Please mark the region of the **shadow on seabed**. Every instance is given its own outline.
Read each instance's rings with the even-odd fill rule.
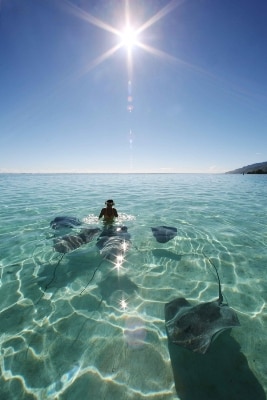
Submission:
[[[249,367],[246,357],[240,351],[240,346],[236,340],[230,335],[230,331],[224,331],[214,342],[206,354],[198,354],[174,344],[169,341],[168,344],[171,361],[177,394],[181,400],[251,400],[255,399],[260,400],[266,400],[266,396],[262,387],[257,379]]]

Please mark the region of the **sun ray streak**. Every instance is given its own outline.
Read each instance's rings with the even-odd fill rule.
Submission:
[[[186,1],[184,0],[179,0],[181,1],[175,0],[173,0],[160,10],[153,16],[140,27],[136,30],[137,34],[141,33],[142,32],[148,28],[153,25],[168,14],[175,8],[179,6]]]
[[[120,31],[112,26],[97,18],[85,11],[69,2],[70,1],[66,1],[66,6],[71,13],[84,20],[102,29],[112,33],[118,36],[120,36]]]
[[[105,52],[95,59],[88,65],[87,64],[86,71],[82,74],[86,73],[94,68],[103,62],[110,57],[119,50],[122,46],[122,44],[120,43]]]
[[[130,12],[129,1],[127,0],[125,0],[125,17],[126,25],[130,25]]]
[[[153,55],[158,57],[163,58],[166,60],[177,63],[182,64],[186,66],[191,65],[184,61],[177,58],[163,51],[148,45],[141,42],[137,42],[136,45],[149,53]]]
[[[127,56],[127,61],[128,77],[128,81],[131,81],[132,79],[132,54],[131,49],[128,49]]]
[[[147,52],[153,55],[166,60],[167,61],[183,66],[195,72],[197,72],[207,76],[211,77],[211,74],[210,74],[206,71],[194,65],[183,60],[173,56],[163,51],[148,45],[141,42],[137,42],[136,45],[137,46],[141,48]]]

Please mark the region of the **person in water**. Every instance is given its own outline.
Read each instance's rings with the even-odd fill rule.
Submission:
[[[116,204],[112,201],[114,200],[108,200],[105,202],[106,206],[106,207],[102,209],[99,215],[99,219],[103,218],[105,222],[112,222],[116,216],[117,218],[118,216],[117,209],[112,207]]]

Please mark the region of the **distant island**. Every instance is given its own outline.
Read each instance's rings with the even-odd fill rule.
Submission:
[[[267,174],[267,161],[265,162],[257,163],[242,167],[243,168],[239,168],[232,171],[226,172],[226,174]]]

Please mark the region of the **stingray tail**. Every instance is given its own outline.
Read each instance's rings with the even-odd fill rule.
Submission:
[[[43,297],[50,284],[53,282],[56,276],[56,271],[65,254],[66,253],[63,253],[57,263],[55,267],[53,272],[53,276],[51,280],[47,283],[43,292],[41,296],[38,300],[35,305],[37,305],[39,302]]]
[[[84,288],[80,293],[81,296],[82,294],[87,288],[93,279],[97,271],[101,265],[103,261],[104,260],[101,260],[98,265],[95,269],[90,280],[88,282]]]
[[[222,304],[223,302],[223,297],[221,288],[221,284],[219,276],[218,271],[215,265],[205,253],[203,251],[203,253],[205,257],[210,263],[214,268],[217,276],[219,287],[219,304]]]

